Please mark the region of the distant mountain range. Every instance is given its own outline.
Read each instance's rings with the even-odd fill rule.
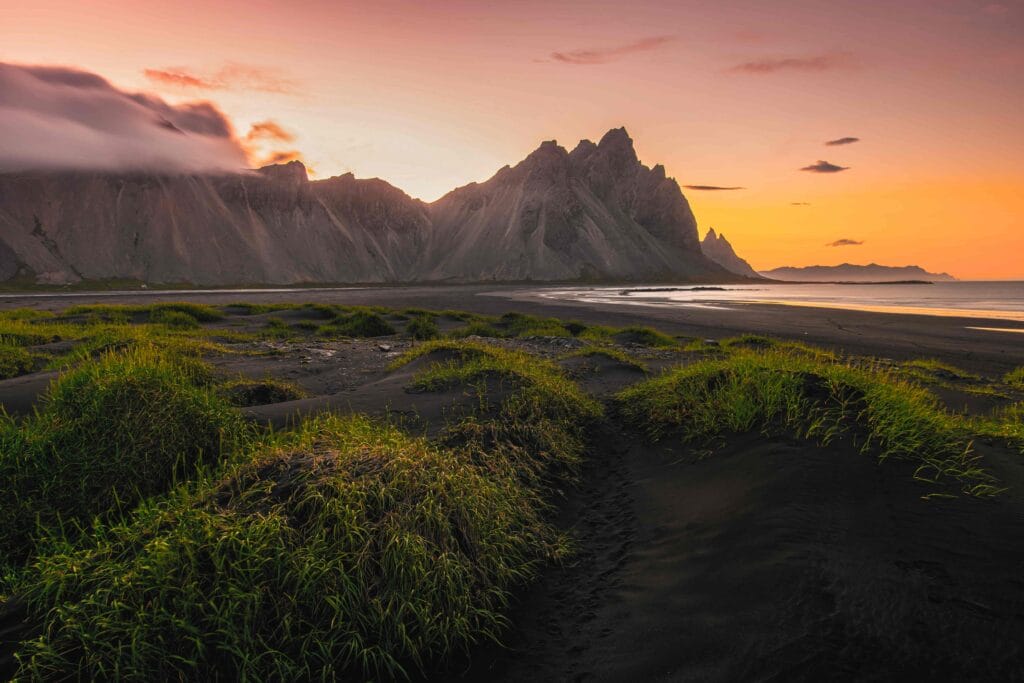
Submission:
[[[761,275],[752,268],[747,261],[738,256],[724,234],[719,235],[711,227],[701,243],[703,254],[733,273],[750,278],[762,279]]]
[[[785,281],[808,282],[878,282],[920,280],[929,281],[955,281],[956,278],[946,273],[930,273],[915,265],[898,267],[878,265],[879,264],[857,265],[846,263],[834,266],[781,267],[759,273],[768,278]]]
[[[693,214],[678,185],[659,164],[650,168],[640,163],[625,128],[611,130],[597,143],[583,140],[570,152],[550,140],[515,166],[502,168],[490,180],[461,187],[432,203],[420,202],[380,179],[360,180],[349,174],[311,182],[301,162],[272,166],[248,173],[211,175],[63,172],[29,172],[0,174],[0,280],[55,284],[112,279],[205,285],[328,283],[517,281],[736,281],[737,275],[702,252]],[[741,275],[757,276],[748,265]]]

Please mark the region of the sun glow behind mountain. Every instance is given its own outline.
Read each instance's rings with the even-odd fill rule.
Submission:
[[[301,158],[322,178],[352,170],[359,177],[380,177],[427,201],[456,186],[488,178],[507,161],[522,158],[544,138],[570,144],[595,132],[626,124],[645,163],[661,163],[683,186],[703,231],[710,224],[727,233],[735,249],[755,267],[861,262],[910,263],[968,278],[1024,277],[1023,131],[1017,123],[1024,98],[1018,72],[1024,64],[1024,8],[1019,1],[911,0],[897,4],[793,0],[777,3],[638,2],[626,12],[619,2],[505,3],[440,2],[167,3],[108,0],[85,13],[68,0],[25,3],[1,0],[3,60],[23,64],[60,64],[97,73],[124,91],[154,93],[171,105],[206,99],[227,117],[254,163]]]

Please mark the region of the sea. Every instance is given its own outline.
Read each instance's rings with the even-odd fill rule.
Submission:
[[[537,293],[546,298],[609,304],[708,308],[728,310],[741,308],[744,304],[769,304],[869,311],[873,312],[946,316],[1024,322],[1024,281],[956,281],[958,282],[857,284],[803,283],[731,285],[713,286],[709,285],[604,287],[572,287],[543,289]],[[1021,328],[1015,326],[1007,329],[1024,333]],[[982,329],[999,329],[988,326]]]

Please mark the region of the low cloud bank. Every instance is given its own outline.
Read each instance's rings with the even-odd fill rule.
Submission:
[[[246,151],[234,133],[229,119],[214,105],[208,102],[195,102],[172,105],[153,95],[127,92],[118,88],[99,75],[70,67],[21,65],[0,63],[0,171],[29,170],[97,170],[116,171],[137,170],[190,172],[209,171],[237,171],[248,167]]]

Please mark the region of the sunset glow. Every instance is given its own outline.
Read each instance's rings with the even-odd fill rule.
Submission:
[[[207,99],[228,116],[254,163],[300,158],[321,178],[352,171],[359,177],[379,177],[428,202],[468,182],[484,180],[552,138],[571,149],[580,138],[598,139],[609,128],[625,125],[646,165],[662,164],[684,189],[703,232],[712,225],[758,270],[787,265],[855,263],[913,264],[966,279],[1024,279],[1024,80],[1024,3],[1019,0],[782,1],[668,2],[474,2],[470,0],[353,2],[207,2],[0,0],[0,62],[66,66],[95,72],[123,90],[152,93],[172,103]]]

